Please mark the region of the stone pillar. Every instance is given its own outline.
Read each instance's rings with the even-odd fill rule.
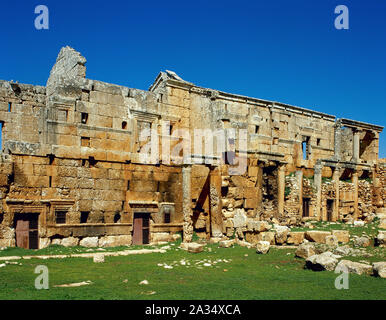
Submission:
[[[341,157],[341,125],[340,121],[338,121],[335,126],[334,130],[334,158],[339,161],[340,161]]]
[[[257,192],[258,214],[261,215],[263,211],[263,172],[264,164],[260,162],[258,165],[257,181],[256,182]]]
[[[219,167],[210,167],[210,211],[211,233],[211,237],[223,237],[223,225],[222,210],[221,189],[222,181],[221,176],[221,172]]]
[[[335,200],[334,217],[333,221],[340,220],[341,220],[342,216],[341,218],[339,213],[340,203],[340,190],[339,186],[340,182],[341,169],[339,167],[335,167],[333,174],[333,178],[332,178],[335,185]]]
[[[303,171],[301,170],[297,170],[296,173],[297,180],[299,188],[299,195],[298,193],[299,199],[299,214],[302,218],[303,216]]]
[[[359,215],[358,204],[358,173],[355,169],[352,175],[352,182],[354,186],[354,219],[357,219]]]
[[[193,214],[192,210],[191,189],[191,165],[184,165],[182,168],[182,197],[183,201],[182,205],[183,213],[183,242],[192,242],[193,231],[192,214]]]
[[[355,162],[359,162],[360,143],[360,135],[361,131],[359,130],[354,130],[353,141],[353,156],[352,161]]]
[[[323,166],[321,165],[316,165],[314,169],[314,180],[316,191],[316,218],[320,219],[318,220],[323,220],[321,204],[322,190],[322,170]]]
[[[279,217],[283,217],[284,215],[284,211],[285,193],[285,169],[286,171],[285,165],[280,164],[278,170],[278,215]]]

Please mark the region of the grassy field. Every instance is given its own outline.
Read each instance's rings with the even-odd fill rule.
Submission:
[[[0,299],[146,299],[150,300],[165,299],[247,299],[386,299],[386,280],[364,275],[349,275],[349,290],[337,290],[334,285],[335,279],[338,275],[328,271],[316,272],[304,269],[304,260],[294,257],[294,249],[280,249],[272,248],[267,255],[257,255],[255,250],[237,246],[233,248],[219,248],[215,245],[208,245],[202,253],[194,254],[178,249],[176,244],[165,253],[109,257],[105,257],[105,263],[93,263],[90,258],[42,259],[18,260],[22,265],[8,264],[0,270]],[[33,272],[37,265],[46,265],[49,270],[49,290],[36,290],[33,284],[37,275]],[[62,288],[54,287],[58,285],[91,280],[91,285],[78,287]],[[67,253],[83,251],[85,248],[61,248]],[[43,250],[50,251],[57,254],[61,247],[55,247],[36,251],[41,254]],[[142,286],[138,283],[146,279],[150,283]],[[163,268],[165,264],[174,268],[170,269]],[[205,262],[211,266],[204,266]],[[180,264],[185,260],[185,265]],[[17,251],[13,254],[21,254]]]

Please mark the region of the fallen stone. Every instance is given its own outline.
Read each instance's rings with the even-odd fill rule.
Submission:
[[[270,243],[267,241],[258,241],[256,248],[256,252],[259,254],[264,254],[268,253],[268,252],[270,248]]]
[[[103,254],[97,254],[93,256],[93,262],[96,263],[101,263],[105,262],[105,258]]]
[[[305,234],[305,238],[310,241],[318,243],[326,243],[326,237],[332,234],[330,233],[332,232],[322,231],[307,231]]]
[[[386,231],[380,230],[379,231],[377,237],[375,239],[375,245],[378,246],[382,247],[386,247]]]
[[[325,243],[330,246],[337,246],[338,244],[338,240],[336,236],[334,235],[330,235],[325,238]]]
[[[139,284],[142,285],[147,285],[150,283],[146,280],[141,281]]]
[[[338,262],[337,257],[330,252],[325,252],[323,253],[318,255],[314,255],[307,258],[306,261],[306,267],[314,271],[322,271],[324,270],[333,271],[335,267]]]
[[[304,239],[304,232],[289,232],[287,239],[287,244],[293,244],[297,245],[302,243]]]
[[[373,267],[374,275],[375,275],[382,278],[386,278],[386,262],[376,262],[371,266]]]
[[[370,265],[362,263],[350,261],[348,260],[341,260],[338,264],[335,270],[337,272],[346,272],[358,274],[358,275],[365,274],[371,275],[373,271],[373,267]]]
[[[347,245],[339,247],[337,247],[334,251],[334,253],[344,256],[347,256],[352,254],[353,250],[352,248],[351,248]]]
[[[187,248],[188,252],[194,253],[198,253],[203,251],[204,245],[202,244],[191,242],[193,243],[188,243],[188,244]]]
[[[210,237],[209,243],[211,244],[215,244],[220,242],[222,238],[217,237],[219,238],[212,237],[211,239]]]
[[[349,231],[345,230],[333,230],[332,232],[332,236],[333,235],[337,238],[338,242],[342,243],[346,243],[349,242],[350,238]]]
[[[89,285],[93,283],[90,281],[85,281],[84,282],[74,283],[68,284],[58,285],[53,286],[55,287],[78,287],[86,285]]]
[[[353,240],[354,246],[359,247],[366,247],[370,246],[370,239],[368,237],[362,236],[363,237],[358,237],[354,238],[354,242]]]
[[[305,259],[306,259],[311,256],[315,255],[315,250],[313,245],[309,243],[304,243],[300,245],[295,252],[295,256]]]
[[[281,228],[279,229],[275,229],[277,230],[275,236],[275,240],[276,244],[281,245],[286,243],[288,234],[289,233],[289,229],[288,228],[284,229],[285,228]]]
[[[246,241],[238,240],[236,242],[239,246],[244,247],[251,248],[253,245],[250,243]]]
[[[362,227],[366,224],[365,223],[364,221],[363,221],[358,220],[354,221],[353,225],[356,227]]]
[[[271,245],[275,245],[275,232],[271,232],[273,231],[269,232],[264,232],[260,233],[261,235],[261,241],[268,241]]]
[[[219,247],[224,248],[228,248],[232,246],[235,242],[235,240],[223,240],[219,242]]]

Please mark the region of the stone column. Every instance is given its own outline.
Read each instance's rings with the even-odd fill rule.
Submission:
[[[341,170],[339,167],[335,167],[333,174],[333,178],[332,178],[335,185],[335,200],[334,217],[333,221],[340,220],[341,220],[340,213],[339,215],[340,201],[340,191],[339,184],[340,180]]]
[[[223,227],[222,210],[221,189],[222,181],[221,176],[221,172],[219,167],[210,167],[210,207],[211,237],[223,237]]]
[[[323,220],[321,204],[322,190],[322,170],[323,166],[321,165],[316,165],[314,169],[314,182],[316,190],[316,216],[319,220]]]
[[[299,214],[302,218],[303,216],[303,171],[301,170],[297,170],[296,172],[297,182],[298,180],[299,191],[299,195],[298,193],[299,199]]]
[[[340,121],[338,121],[335,126],[334,129],[335,130],[334,133],[334,158],[339,161],[341,158],[341,125]]]
[[[353,162],[359,162],[360,142],[360,135],[361,131],[359,130],[354,130],[353,141]]]
[[[258,213],[260,216],[263,211],[263,185],[262,187],[263,179],[263,170],[264,164],[260,162],[258,165],[257,182],[256,180],[257,194],[258,209]]]
[[[281,164],[278,169],[278,215],[279,217],[283,217],[284,215],[284,211],[285,191],[285,169],[286,171],[285,165]]]
[[[192,242],[193,231],[192,214],[193,214],[192,210],[191,189],[191,165],[184,165],[182,168],[182,198],[183,220],[184,218],[183,225],[183,242]]]
[[[358,173],[355,169],[352,175],[352,182],[354,186],[354,219],[357,219],[359,215],[358,204]]]

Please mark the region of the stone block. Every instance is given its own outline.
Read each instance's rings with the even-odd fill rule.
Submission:
[[[305,238],[310,241],[318,243],[326,243],[326,237],[332,234],[330,233],[332,232],[324,231],[307,231],[305,234]]]
[[[332,230],[332,235],[333,235],[337,238],[338,242],[342,243],[346,243],[349,242],[350,238],[350,236],[349,231],[345,230]]]

